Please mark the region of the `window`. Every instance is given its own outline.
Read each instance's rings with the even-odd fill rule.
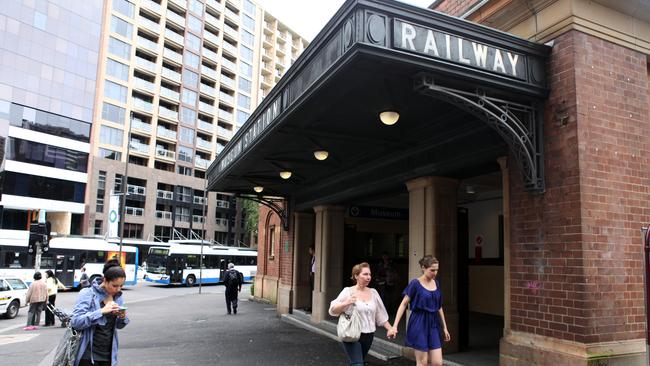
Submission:
[[[268,235],[269,247],[268,245],[269,251],[269,258],[272,259],[274,258],[275,248],[275,226],[270,226],[269,228]]]
[[[7,140],[6,159],[43,166],[85,173],[87,171],[88,153],[81,152],[64,148],[26,140],[11,137]]]
[[[10,114],[9,116],[11,125],[38,132],[41,132],[71,139],[78,141],[90,142],[90,124],[83,121],[77,120],[35,109],[11,103],[10,108]]]
[[[118,146],[122,146],[123,131],[122,130],[102,125],[100,131],[100,142],[103,143]]]
[[[127,93],[127,88],[123,86],[113,82],[106,80],[105,83],[104,93],[106,97],[122,102],[122,103],[126,103]]]
[[[98,184],[96,198],[96,212],[103,212],[104,210],[104,202],[106,183],[106,171],[99,171],[98,178]]]
[[[197,87],[199,78],[197,73],[191,71],[186,69],[184,69],[182,74],[183,76],[183,83],[186,85],[191,86],[196,88]]]
[[[192,202],[192,199],[193,189],[189,187],[180,186],[176,186],[176,199],[177,201],[186,202]]]
[[[194,16],[190,15],[189,14],[187,18],[188,24],[188,28],[196,33],[201,34],[203,25],[201,20]]]
[[[242,22],[244,26],[245,27],[251,30],[255,30],[255,20],[249,16],[245,14],[242,17]]]
[[[130,45],[115,38],[109,36],[109,53],[115,55],[124,59],[130,59],[130,54],[131,47]]]
[[[95,220],[94,223],[94,227],[93,232],[94,230],[94,235],[101,235],[102,233],[102,227],[103,221],[101,220]]]
[[[105,190],[106,186],[106,171],[101,171],[100,169],[98,176],[98,190]]]
[[[242,108],[249,109],[250,109],[251,105],[251,98],[247,96],[240,93],[238,95],[238,106]]]
[[[188,2],[189,8],[191,11],[199,15],[202,15],[203,13],[203,4],[200,2],[196,0],[189,0]]]
[[[34,14],[33,23],[34,27],[35,27],[42,30],[46,30],[47,18],[47,16],[41,12],[35,11]]]
[[[194,144],[195,131],[192,129],[184,127],[181,126],[179,132],[179,140],[185,143],[192,145]]]
[[[126,110],[125,109],[109,103],[104,102],[102,110],[102,118],[108,121],[114,122],[123,125],[124,123]]]
[[[184,88],[183,87],[182,94],[182,99],[183,103],[194,106],[196,105],[197,97],[197,93],[188,89]]]
[[[175,216],[177,221],[185,222],[189,222],[191,221],[189,208],[176,206],[175,209]]]
[[[250,116],[250,114],[246,112],[239,110],[237,112],[237,122],[238,126],[242,126],[248,119]]]
[[[130,18],[133,18],[135,6],[131,2],[124,0],[113,0],[113,9],[122,14]]]
[[[106,65],[106,70],[107,74],[123,81],[128,81],[129,73],[129,66],[124,64],[108,58]]]
[[[197,52],[199,52],[201,47],[201,39],[191,33],[187,33],[186,37],[186,41],[187,49]]]
[[[192,170],[191,168],[178,165],[177,168],[178,175],[179,174],[187,176],[192,176]]]
[[[242,40],[243,43],[247,45],[252,47],[254,44],[254,42],[255,38],[253,34],[246,30],[242,30],[241,36]]]
[[[4,268],[28,268],[27,252],[3,251],[4,255]]]
[[[241,91],[244,91],[250,94],[252,91],[252,83],[251,81],[240,76],[239,79],[238,84]]]
[[[130,40],[132,36],[133,26],[127,22],[115,16],[112,16],[111,21],[111,31],[120,35]]]
[[[8,171],[4,171],[5,177],[3,187],[4,193],[17,196],[38,198],[61,201],[67,201],[79,203],[84,203],[85,193],[85,184],[71,181],[52,178],[19,173]]]
[[[193,149],[191,148],[185,147],[183,146],[179,146],[178,151],[178,160],[192,163],[193,153]]]
[[[99,148],[98,154],[100,158],[103,158],[111,160],[121,160],[121,152],[119,152],[103,148]]]
[[[122,175],[120,174],[115,174],[114,191],[117,192],[121,192],[122,188]]]
[[[195,123],[196,119],[196,112],[193,110],[189,108],[185,107],[181,107],[180,112],[180,118],[181,122],[192,125],[192,127]]]
[[[246,12],[252,16],[255,16],[256,8],[255,4],[249,0],[244,0],[244,9]]]
[[[252,62],[253,60],[253,50],[248,47],[244,46],[245,45],[240,45],[240,55],[243,60],[248,62]]]
[[[253,69],[251,65],[244,62],[240,62],[240,73],[247,77],[252,78]]]
[[[143,226],[143,224],[124,223],[124,234],[123,236],[127,238],[142,238]]]
[[[185,51],[184,56],[184,62],[185,64],[190,66],[193,68],[198,69],[200,60],[199,56],[190,52]]]

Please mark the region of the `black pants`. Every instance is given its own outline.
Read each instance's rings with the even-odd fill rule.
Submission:
[[[235,315],[237,313],[238,301],[238,289],[236,288],[234,289],[226,289],[225,296],[228,314],[230,314],[234,311]]]
[[[95,361],[95,364],[91,363],[91,360],[87,359],[81,359],[79,365],[77,366],[111,366],[111,361]]]
[[[55,323],[55,315],[50,311],[48,307],[46,307],[45,310],[45,325],[48,326],[52,325],[52,327]],[[48,296],[48,303],[52,305],[53,306],[55,306],[56,294]]]

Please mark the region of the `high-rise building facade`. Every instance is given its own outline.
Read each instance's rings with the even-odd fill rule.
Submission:
[[[143,0],[139,1],[111,0],[105,3],[99,67],[89,170],[90,176],[86,193],[87,213],[84,230],[88,234],[104,234],[108,228],[109,197],[122,191],[122,184],[126,184],[124,237],[130,238],[168,240],[177,232],[187,237],[193,233],[222,244],[239,245],[245,241],[242,205],[233,196],[211,192],[207,195],[207,209],[204,217],[205,173],[209,165],[248,118],[252,110],[303,50],[307,43],[250,0]]]
[[[78,234],[83,231],[84,195],[88,179],[87,163],[89,156],[102,18],[102,0],[77,2],[72,7],[69,2],[57,0],[30,2],[6,1],[0,9],[0,132],[5,139],[5,154],[3,180],[1,229],[26,230],[35,211],[44,209],[47,213],[46,218],[52,225],[52,231],[62,234]]]

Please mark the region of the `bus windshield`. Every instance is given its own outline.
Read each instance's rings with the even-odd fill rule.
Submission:
[[[162,274],[166,273],[166,269],[168,254],[169,253],[168,249],[152,248],[149,250],[149,254],[147,258],[147,272]]]

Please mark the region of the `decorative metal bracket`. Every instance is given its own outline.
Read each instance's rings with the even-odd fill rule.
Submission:
[[[252,195],[236,195],[239,197],[247,199],[256,202],[265,206],[270,209],[280,217],[283,228],[285,231],[289,231],[289,220],[290,214],[289,203],[286,199],[277,197],[268,197]]]
[[[415,79],[414,90],[420,93],[452,104],[478,117],[494,130],[505,140],[522,172],[525,189],[539,193],[543,193],[545,188],[544,175],[542,126],[538,108],[530,106],[487,96],[484,90],[478,89],[473,93],[461,90],[450,88],[435,84],[433,76],[429,74],[418,74]]]

